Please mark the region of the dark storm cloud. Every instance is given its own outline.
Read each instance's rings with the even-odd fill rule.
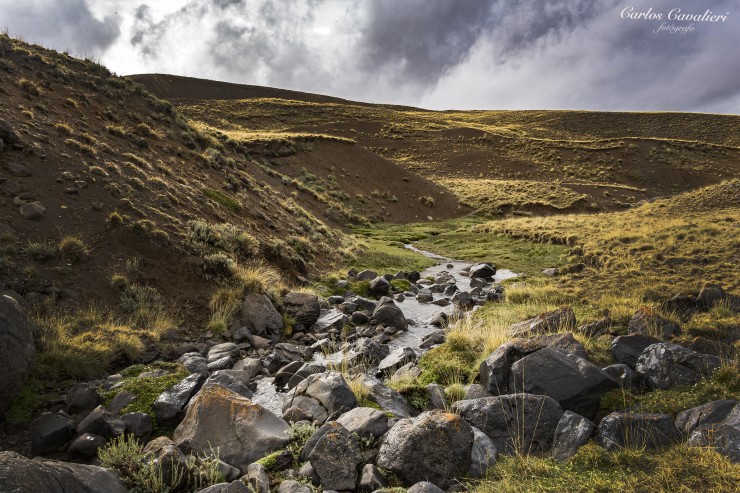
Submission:
[[[740,6],[736,0],[559,0],[540,2],[521,0],[146,0],[142,4],[118,0],[29,0],[0,0],[0,26],[7,25],[11,31],[61,49],[69,48],[78,53],[99,50],[112,69],[122,73],[161,72],[319,92],[358,100],[419,105],[432,108],[547,108],[740,112],[740,49]],[[653,32],[662,22],[620,19],[621,10],[628,7],[665,13],[678,6],[685,11],[731,13],[725,24],[694,23],[694,31],[684,35]],[[122,36],[114,12],[122,14]]]
[[[77,55],[100,56],[120,35],[120,20],[115,13],[105,16],[101,19],[96,18],[92,13],[86,0],[35,1],[31,0],[0,0],[0,27],[7,28],[11,34],[19,36],[31,42],[38,43],[63,51],[67,50]]]

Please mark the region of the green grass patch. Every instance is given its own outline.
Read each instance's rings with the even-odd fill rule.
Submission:
[[[708,448],[692,447],[682,444],[658,452],[636,449],[626,449],[615,452],[609,452],[592,442],[581,448],[573,458],[562,463],[550,458],[527,456],[507,456],[501,457],[486,479],[470,490],[475,493],[503,492],[508,493],[549,492],[591,493],[624,492],[640,493],[710,491],[715,492],[735,492],[740,478],[740,465],[733,464],[725,457]]]
[[[241,210],[242,206],[240,202],[217,191],[212,189],[204,189],[203,192],[204,195],[209,198],[221,205],[233,211],[237,211]]]
[[[483,339],[468,336],[458,332],[450,332],[448,336],[446,343],[428,351],[420,358],[419,365],[423,372],[419,379],[425,383],[437,382],[442,385],[450,385],[458,383],[469,383],[473,381],[478,373],[478,363],[485,349]]]
[[[666,390],[657,390],[645,393],[641,395],[618,389],[611,391],[603,396],[601,404],[602,409],[608,412],[630,410],[645,413],[667,413],[674,417],[681,412],[712,401],[726,399],[735,400],[740,399],[740,375],[734,366],[724,366],[716,371],[710,379],[703,380],[693,386],[679,386]]]
[[[420,271],[437,263],[435,261],[418,253],[405,249],[402,243],[389,242],[381,240],[369,239],[363,240],[364,246],[347,265],[348,268],[353,267],[358,270],[370,269],[380,273],[394,273],[398,271]]]

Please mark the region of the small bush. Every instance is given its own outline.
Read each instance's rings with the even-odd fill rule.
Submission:
[[[204,195],[217,203],[233,211],[238,211],[242,209],[241,203],[236,200],[221,193],[215,190],[209,189],[204,189],[203,192]]]
[[[31,95],[38,96],[41,94],[41,90],[38,84],[32,81],[25,78],[21,78],[18,82],[18,85],[27,93]]]
[[[78,263],[86,259],[89,253],[89,251],[83,240],[76,236],[66,236],[61,241],[59,245],[59,250],[67,261],[73,264]]]
[[[93,156],[97,155],[97,151],[89,145],[82,143],[77,140],[73,139],[66,139],[65,144],[77,151],[86,154],[93,155]]]
[[[57,250],[53,245],[47,242],[38,242],[34,243],[29,243],[25,250],[26,255],[34,261],[41,262],[55,257]]]

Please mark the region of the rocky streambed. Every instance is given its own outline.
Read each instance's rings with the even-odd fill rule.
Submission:
[[[671,341],[682,333],[680,325],[650,310],[640,310],[632,317],[626,334],[613,333],[610,319],[579,325],[572,308],[566,306],[510,326],[511,340],[500,346],[481,364],[478,378],[453,399],[437,381],[421,387],[425,398],[417,401],[388,386],[390,379],[419,377],[418,359],[423,352],[446,341],[448,322],[485,304],[502,301],[504,293],[499,281],[514,274],[485,263],[471,265],[425,253],[440,263],[422,272],[377,273],[351,270],[335,287],[340,294],[322,299],[304,290],[288,293],[280,300],[281,314],[266,294],[248,293],[230,329],[220,340],[182,340],[163,359],[173,361],[133,367],[103,379],[80,383],[38,417],[31,427],[33,461],[12,452],[0,452],[0,491],[123,491],[125,487],[139,487],[154,468],[167,491],[231,492],[248,491],[311,492],[311,487],[337,491],[379,491],[398,484],[415,492],[458,491],[465,478],[481,478],[502,454],[548,454],[565,461],[591,440],[611,451],[630,445],[650,449],[682,442],[714,449],[736,462],[740,460],[740,407],[735,400],[711,401],[677,415],[619,412],[599,416],[599,403],[604,393],[620,388],[639,393],[697,384],[722,367],[722,359],[700,340],[684,346]],[[740,311],[740,300],[717,286],[708,286],[697,296],[676,296],[664,304],[673,310],[701,313],[718,304]],[[573,333],[611,338],[611,350],[617,363],[603,369],[593,363]],[[28,328],[23,312],[11,298],[0,298],[0,316],[17,332]],[[121,477],[97,465],[101,448],[107,464],[121,473]],[[359,297],[348,288],[359,285],[369,295]],[[139,446],[121,442],[123,436],[138,440]],[[66,462],[46,461],[49,456]]]

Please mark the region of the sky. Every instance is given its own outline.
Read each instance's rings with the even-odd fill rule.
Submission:
[[[740,113],[740,0],[436,0],[0,0],[0,28],[22,39],[82,57],[93,57],[121,76],[138,73],[165,73],[314,92],[361,101],[410,105],[433,109],[563,109]],[[677,8],[682,15],[702,15],[708,10],[725,19],[669,19]]]

